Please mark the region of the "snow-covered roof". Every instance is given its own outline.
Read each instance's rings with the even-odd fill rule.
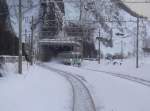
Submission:
[[[73,40],[61,39],[43,39],[39,41],[39,44],[43,44],[56,45],[75,45],[80,46],[80,43]]]

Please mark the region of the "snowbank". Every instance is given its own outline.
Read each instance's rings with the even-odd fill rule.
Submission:
[[[50,71],[49,71],[37,66],[33,66],[32,68],[28,68],[24,66],[24,70],[25,70],[23,75],[19,75],[13,70],[16,69],[17,64],[10,64],[8,65],[7,66],[7,70],[6,72],[10,74],[5,77],[5,78],[0,79],[0,107],[1,111],[51,111],[49,110],[56,111],[70,111],[70,107],[72,99],[70,95],[72,94],[72,90],[70,84],[62,77]]]

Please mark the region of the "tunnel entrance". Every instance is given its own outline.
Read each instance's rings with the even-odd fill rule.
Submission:
[[[56,58],[59,53],[68,52],[75,51],[79,51],[80,47],[80,42],[74,41],[76,40],[62,39],[43,39],[41,40],[40,40],[38,44],[39,46],[39,58],[37,58],[41,61],[49,61],[53,58]]]
[[[68,52],[73,51],[73,46],[66,46],[68,45],[61,46],[57,46],[45,45],[41,45],[40,48],[40,53],[39,51],[40,55],[39,53],[40,57],[41,62],[42,61],[46,61],[44,62],[49,61],[53,58],[53,59],[57,58],[57,55],[64,52]]]

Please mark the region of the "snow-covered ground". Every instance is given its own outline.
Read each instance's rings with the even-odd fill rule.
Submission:
[[[105,71],[119,74],[125,75],[129,75],[131,76],[140,78],[145,80],[150,81],[150,68],[149,70],[150,64],[150,58],[148,57],[144,57],[146,58],[140,58],[139,61],[139,67],[137,70],[136,65],[136,58],[134,58],[126,59],[121,62],[121,61],[122,60],[115,61],[111,61],[107,60],[109,61],[103,60],[102,59],[101,64],[97,64],[99,63],[96,61],[84,61],[83,66],[83,68],[88,69],[93,69],[99,71],[97,70],[101,71]],[[112,63],[117,62],[117,64],[115,65]],[[121,66],[120,64],[121,63]]]
[[[0,110],[3,111],[51,111],[49,110],[58,111],[70,111],[70,107],[72,104],[72,97],[70,96],[72,93],[71,85],[62,77],[53,72],[50,71],[37,66],[35,66],[28,68],[24,64],[24,74],[22,75],[17,75],[17,73],[15,72],[11,72],[18,66],[15,64],[10,64],[8,65],[7,65],[5,73],[7,73],[6,77],[0,79]]]
[[[16,75],[16,72],[12,72],[12,69],[16,68],[16,65],[9,64],[11,65],[7,65],[5,73],[10,73],[5,77],[0,80],[0,106],[2,111],[27,111],[25,110],[32,111],[45,111],[49,110],[60,111],[64,110],[70,111],[72,103],[72,92],[70,84],[62,77],[57,74],[57,73],[40,66],[36,65],[32,67],[28,68],[24,66],[24,75]],[[130,71],[133,72],[133,71],[138,72],[132,67],[132,64],[127,65],[128,70],[123,71],[125,64],[134,62],[132,58],[131,60],[126,60],[126,61],[122,66],[118,65],[114,66],[111,64],[107,64],[104,62],[100,65],[96,62],[84,61],[83,66],[79,68],[77,67],[67,66],[60,64],[56,62],[49,63],[45,63],[44,65],[67,72],[74,75],[78,78],[83,81],[90,91],[92,95],[97,111],[150,111],[150,87],[135,82],[120,78],[116,77],[100,72],[86,70],[86,68],[94,68],[98,70],[104,70],[110,67],[111,69],[105,71],[119,71],[128,75]],[[149,64],[148,62],[147,64],[141,65],[141,68],[137,70],[144,71]],[[145,72],[147,71],[148,75],[148,68]],[[143,73],[143,78],[145,73]]]
[[[87,70],[81,67],[81,68],[66,66],[55,63],[49,63],[51,64],[46,64],[49,65],[51,67],[60,69],[71,73],[74,74],[83,81],[85,82],[93,96],[97,111],[149,111],[150,109],[149,103],[150,101],[150,88],[146,86],[139,84],[135,82],[115,77],[105,74],[98,72]],[[91,67],[93,65],[93,68],[95,65],[91,62],[85,62],[84,64],[84,68],[87,64],[88,67],[90,63],[91,63]]]

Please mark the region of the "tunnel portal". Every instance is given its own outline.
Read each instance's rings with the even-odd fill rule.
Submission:
[[[49,61],[53,58],[56,58],[58,54],[65,52],[68,52],[79,51],[80,47],[80,43],[78,42],[66,40],[55,39],[51,40],[53,39],[46,40],[48,39],[44,40],[41,40],[39,43],[39,52],[38,56],[39,54],[39,59],[42,61]]]

